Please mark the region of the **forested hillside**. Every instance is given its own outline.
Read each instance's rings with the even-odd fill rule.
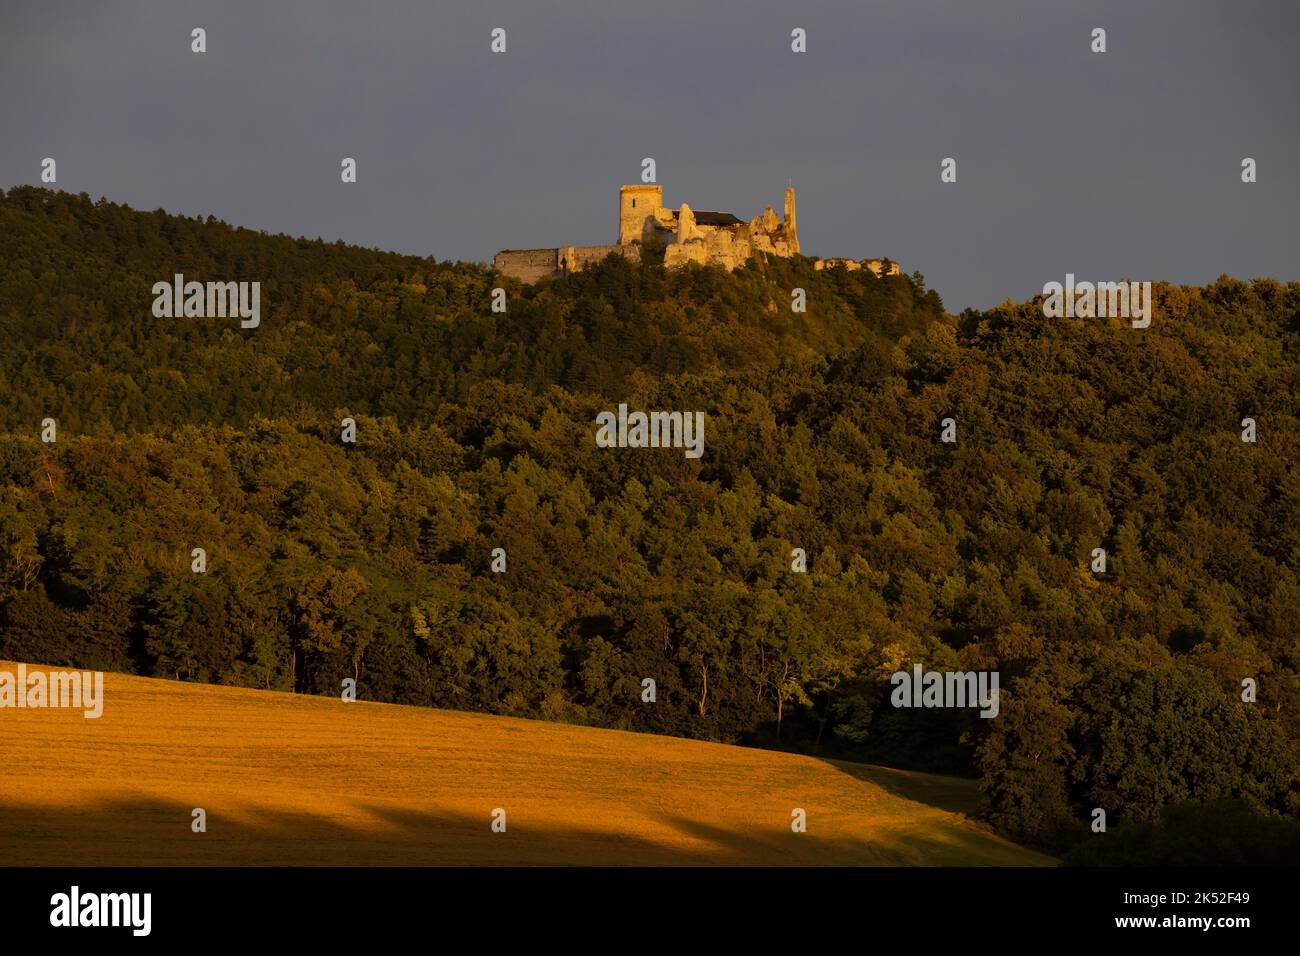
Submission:
[[[182,423],[245,424],[257,417],[348,407],[410,423],[428,423],[444,400],[464,401],[478,383],[501,378],[539,392],[553,385],[596,394],[625,394],[638,373],[703,374],[802,360],[871,342],[881,351],[897,336],[943,313],[939,298],[908,281],[873,283],[871,275],[815,272],[808,260],[774,262],[764,275],[755,269],[729,277],[717,270],[636,269],[621,260],[541,287],[521,286],[482,268],[234,229],[224,223],[135,211],[119,204],[19,186],[0,201],[0,335],[5,343],[0,383],[11,394],[0,424],[7,427],[52,415],[75,432],[121,432]],[[263,321],[257,330],[241,330],[237,321],[153,318],[151,286],[178,273],[197,281],[261,281]],[[789,288],[805,287],[816,305],[803,314],[791,312]],[[506,314],[491,312],[491,289],[502,284],[510,293]]]
[[[811,260],[769,261],[737,272],[610,261],[575,276],[522,288],[483,269],[254,232],[20,187],[0,201],[0,657],[329,695],[354,676],[362,697],[773,746],[982,777],[996,824],[1012,838],[1062,851],[1081,837],[1094,806],[1133,832],[1183,803],[1227,799],[1223,813],[1300,813],[1300,284],[1222,278],[1204,289],[1158,285],[1150,330],[1094,319],[1047,320],[1032,302],[949,318],[922,278],[813,270]],[[998,669],[1002,683],[1000,716],[891,708],[887,676],[916,662],[937,669]],[[188,278],[262,281],[263,323],[153,317],[151,286],[178,271]],[[594,417],[623,401],[636,408],[705,411],[705,450],[596,448]],[[510,293],[505,315],[489,311],[495,285]],[[957,421],[957,444],[938,441],[943,418]],[[790,311],[793,287],[807,289],[808,313]],[[357,420],[356,445],[339,440],[342,418]],[[791,572],[791,549],[807,551],[808,574]],[[1258,682],[1258,702],[1240,701],[1243,678]],[[207,551],[207,573],[191,572],[192,548]],[[58,442],[42,442],[42,419],[58,421]],[[491,572],[492,549],[506,549],[507,572]],[[1107,549],[1106,573],[1089,570],[1096,547]],[[1244,417],[1257,421],[1258,441],[1241,441]],[[640,699],[645,677],[657,681],[656,703]]]

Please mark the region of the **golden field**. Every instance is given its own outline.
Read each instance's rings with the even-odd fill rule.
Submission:
[[[0,858],[8,865],[329,865],[595,864],[599,865],[1051,865],[1056,861],[1002,840],[968,817],[978,805],[978,791],[970,781],[796,755],[657,736],[474,714],[194,684],[107,674],[103,717],[88,720],[76,709],[0,709]],[[807,812],[807,833],[791,832],[791,811],[798,806]],[[507,832],[492,832],[491,815],[498,806],[507,812]],[[191,810],[206,810],[207,833],[191,832]]]

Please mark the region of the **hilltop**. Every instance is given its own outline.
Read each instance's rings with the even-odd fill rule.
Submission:
[[[0,409],[0,428],[52,415],[75,430],[137,430],[184,423],[244,424],[255,418],[298,412],[330,414],[343,406],[426,425],[445,401],[465,401],[482,381],[501,380],[539,393],[556,386],[591,395],[626,392],[647,374],[713,375],[815,358],[871,343],[883,354],[898,335],[942,317],[942,303],[915,278],[819,272],[812,260],[772,260],[729,275],[720,268],[667,271],[614,257],[566,278],[529,287],[477,264],[446,262],[235,228],[217,220],[138,211],[122,205],[33,187],[16,187],[0,195],[0,337],[0,383],[10,397]],[[259,281],[263,321],[255,331],[218,319],[157,319],[151,312],[153,285],[179,273],[198,281]],[[806,313],[792,312],[790,289],[804,287],[812,304]],[[507,290],[506,312],[492,312],[492,289]]]

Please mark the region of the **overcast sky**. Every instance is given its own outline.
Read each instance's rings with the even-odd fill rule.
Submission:
[[[1200,284],[1221,273],[1300,280],[1300,3],[1290,0],[1096,2],[855,0],[800,3],[687,0],[536,0],[296,2],[0,2],[0,186],[39,182],[41,159],[56,158],[59,188],[150,209],[217,216],[233,224],[450,259],[486,261],[500,248],[611,243],[617,238],[617,186],[639,180],[642,157],[654,157],[667,205],[730,211],[748,220],[770,202],[779,212],[787,180],[796,184],[802,251],[820,256],[889,256],[923,273],[952,311],[1030,297],[1050,280],[1160,279]],[[357,158],[358,183],[340,183],[340,160]],[[1258,183],[1241,183],[1242,158],[1258,160]],[[489,32],[507,30],[507,53],[491,54]],[[957,183],[939,182],[944,157],[957,159]],[[207,53],[190,52],[193,27],[207,29]],[[1107,53],[1089,52],[1094,27],[1107,30]],[[808,52],[791,53],[790,32],[806,29]]]

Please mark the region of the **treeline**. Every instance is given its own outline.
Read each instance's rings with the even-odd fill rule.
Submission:
[[[1032,302],[949,318],[918,276],[887,278],[771,261],[737,273],[608,262],[575,277],[512,290],[507,316],[489,313],[490,272],[258,234],[32,190],[12,190],[0,212],[48,244],[16,253],[31,281],[0,278],[7,429],[0,442],[0,657],[331,695],[351,676],[363,697],[776,746],[982,777],[995,823],[1013,838],[1099,862],[1085,836],[1093,808],[1105,808],[1125,854],[1158,858],[1192,802],[1292,817],[1300,811],[1300,365],[1300,285],[1224,278],[1203,289],[1157,286],[1155,323],[1145,332],[1102,320],[1046,320]],[[254,333],[153,319],[147,308],[150,270],[278,282],[296,291]],[[888,676],[917,662],[931,669],[998,669],[1003,687],[999,716],[892,708]],[[622,401],[633,408],[705,411],[705,456],[692,461],[678,449],[597,449],[594,416]],[[186,396],[197,376],[228,387],[212,405]],[[790,314],[788,288],[808,286],[809,314]],[[58,442],[40,441],[43,417],[58,419]],[[341,442],[342,418],[357,420],[357,444]],[[943,419],[956,421],[957,443],[939,442]],[[791,571],[792,549],[808,553],[808,573]],[[1255,419],[1258,441],[1242,442],[1242,418]],[[1096,547],[1107,551],[1106,573],[1089,570]],[[193,548],[206,551],[206,573],[192,572]],[[1242,702],[1243,680],[1256,682],[1258,701]],[[644,678],[656,681],[656,702],[642,701]],[[495,548],[505,549],[505,573],[491,570]]]

